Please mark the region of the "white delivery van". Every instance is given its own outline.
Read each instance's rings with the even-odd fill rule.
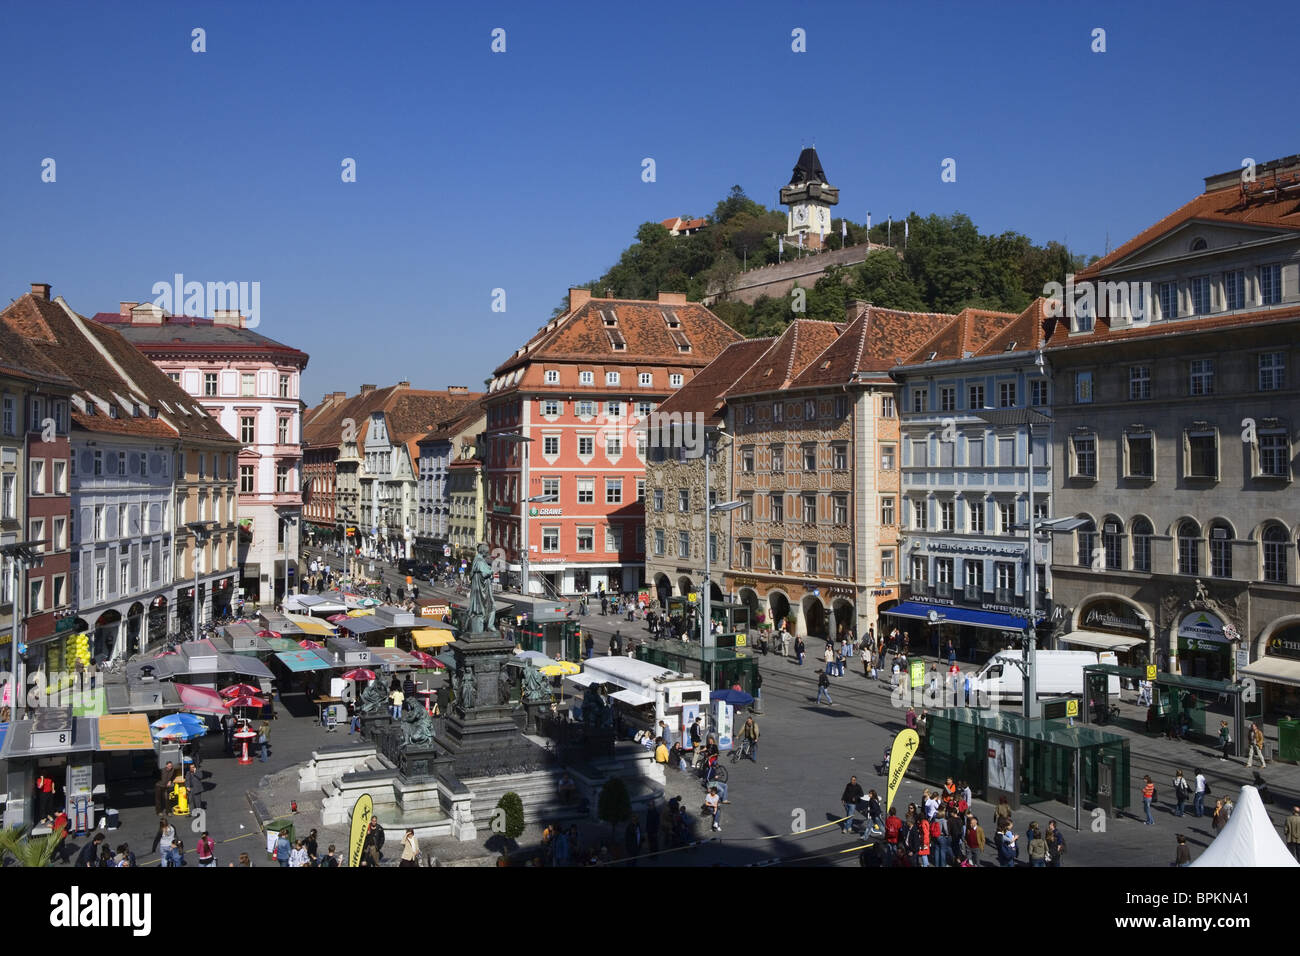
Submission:
[[[564,677],[566,682],[580,697],[590,685],[603,685],[614,707],[618,710],[624,727],[657,731],[659,721],[663,720],[676,736],[681,732],[683,717],[690,711],[692,722],[695,714],[706,715],[711,690],[706,682],[647,662],[624,656],[594,657],[583,662],[583,673]]]
[[[1113,664],[1117,662],[1113,652],[1068,651],[1039,650],[1034,653],[1037,697],[1082,696],[1084,685],[1084,666],[1099,664]],[[985,695],[996,701],[1022,700],[1024,691],[1024,674],[1020,665],[1025,654],[1022,649],[1008,649],[996,653],[974,677],[974,685],[983,701]],[[1120,684],[1118,675],[1109,675],[1108,688],[1111,694],[1119,696]]]

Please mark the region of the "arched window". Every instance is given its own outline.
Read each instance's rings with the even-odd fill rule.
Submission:
[[[1195,521],[1185,520],[1178,525],[1178,574],[1196,575],[1200,573],[1200,527]]]
[[[1209,530],[1211,568],[1211,576],[1219,578],[1231,578],[1233,574],[1232,561],[1232,540],[1235,536],[1232,528],[1225,521],[1214,521]]]
[[[1078,528],[1076,533],[1077,547],[1077,562],[1079,567],[1091,568],[1093,564],[1093,553],[1096,546],[1097,535],[1095,523],[1090,518]]]
[[[1109,514],[1103,519],[1101,540],[1104,554],[1104,565],[1107,570],[1122,570],[1122,554],[1121,545],[1123,534],[1123,525],[1119,518]]]
[[[1289,578],[1288,555],[1289,540],[1285,529],[1278,525],[1270,525],[1263,534],[1263,580],[1274,583],[1287,583]]]
[[[1151,538],[1153,534],[1153,527],[1150,521],[1144,517],[1139,517],[1132,522],[1132,544],[1133,548],[1132,567],[1134,571],[1151,572]]]
[[[1193,252],[1207,250],[1208,244],[1204,238],[1198,237],[1191,242],[1190,249]]]

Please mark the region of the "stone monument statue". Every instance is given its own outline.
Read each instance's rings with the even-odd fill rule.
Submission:
[[[582,715],[583,723],[589,728],[607,728],[612,726],[612,715],[609,708],[605,703],[595,685],[589,685],[585,691],[582,707]]]
[[[433,742],[434,729],[432,718],[422,706],[408,699],[404,702],[401,714],[401,726],[403,737],[403,747],[426,746]]]
[[[459,694],[460,708],[464,711],[472,709],[476,701],[476,680],[473,669],[466,667],[459,683]]]
[[[359,702],[360,713],[364,716],[375,716],[385,714],[389,705],[389,693],[384,687],[381,681],[377,677],[370,681],[360,695]]]
[[[550,690],[545,675],[530,662],[524,670],[522,682],[522,699],[528,703],[539,703],[544,702],[550,697]]]
[[[488,558],[489,550],[486,543],[479,543],[470,572],[469,600],[467,630],[469,634],[483,633],[490,630],[494,622],[493,570]]]

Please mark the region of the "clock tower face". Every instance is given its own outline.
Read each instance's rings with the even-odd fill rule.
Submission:
[[[808,224],[809,214],[809,210],[807,206],[803,205],[796,205],[792,211],[792,217],[793,221],[796,226],[804,226]]]

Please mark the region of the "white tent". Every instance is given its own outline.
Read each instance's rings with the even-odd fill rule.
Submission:
[[[1270,818],[1254,786],[1246,785],[1241,788],[1229,821],[1210,845],[1190,866],[1194,867],[1300,867],[1287,848]]]

